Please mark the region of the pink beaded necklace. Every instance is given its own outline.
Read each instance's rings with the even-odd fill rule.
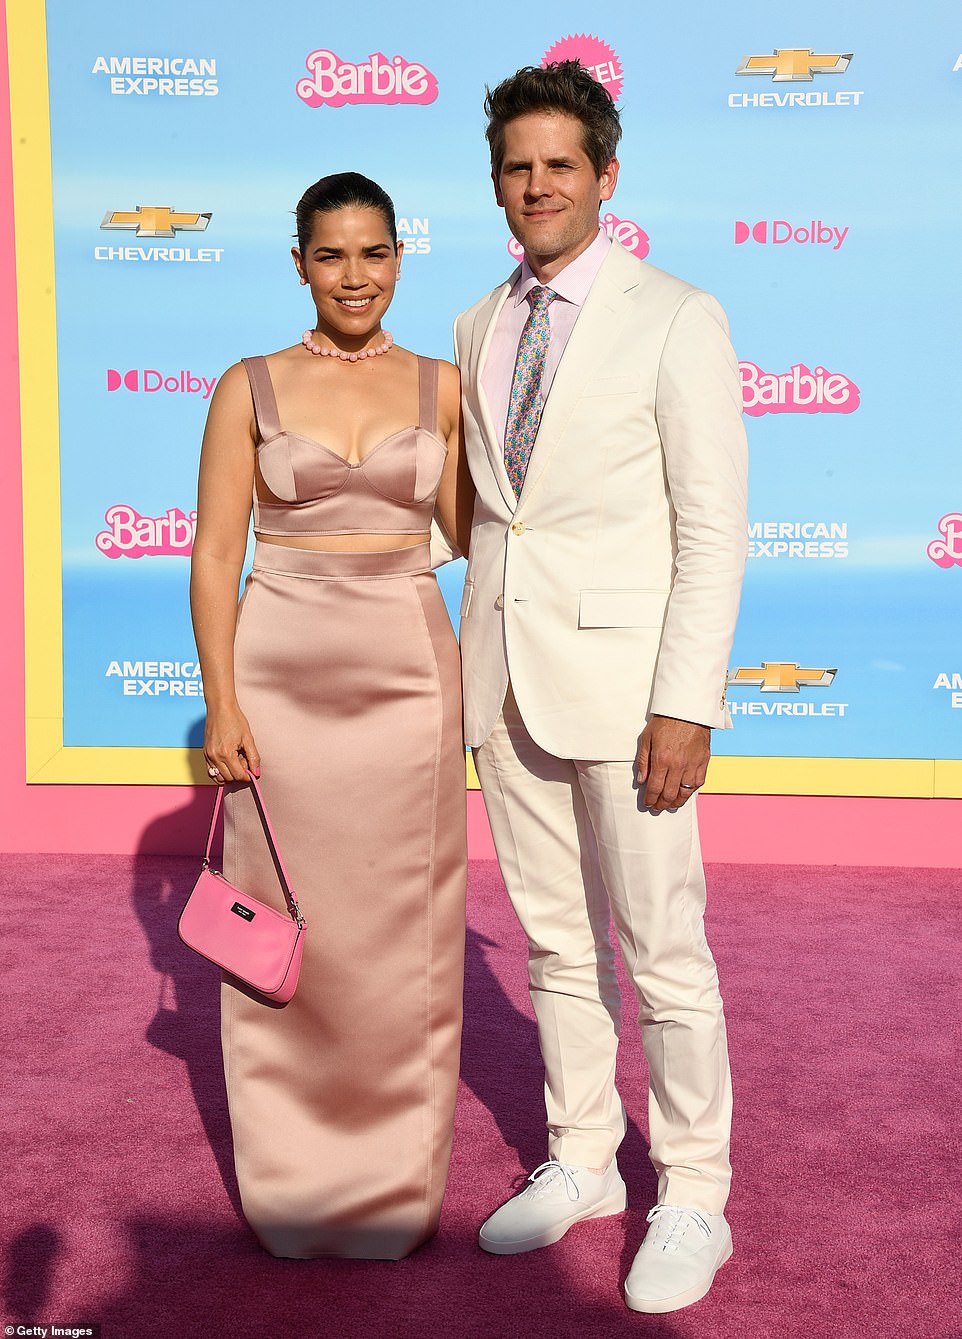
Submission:
[[[394,343],[393,337],[389,331],[383,331],[384,340],[379,346],[355,352],[347,352],[331,347],[321,347],[314,340],[314,332],[310,329],[304,332],[301,343],[313,354],[325,357],[335,357],[342,361],[351,363],[383,355],[390,350]]]

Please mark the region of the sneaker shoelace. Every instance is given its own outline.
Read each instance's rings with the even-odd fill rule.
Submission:
[[[696,1210],[667,1204],[657,1204],[647,1214],[647,1223],[657,1223],[652,1247],[670,1253],[677,1250],[684,1237],[690,1221],[694,1222],[702,1233],[710,1240],[712,1233],[711,1226],[703,1215]]]
[[[550,1189],[557,1181],[559,1175],[563,1178],[568,1199],[573,1201],[580,1199],[580,1190],[569,1166],[556,1160],[552,1159],[539,1165],[528,1177],[529,1185],[524,1192],[527,1197],[536,1198]]]

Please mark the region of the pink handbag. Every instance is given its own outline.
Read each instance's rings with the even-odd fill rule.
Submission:
[[[283,914],[230,884],[219,871],[210,868],[212,839],[223,798],[223,786],[218,787],[201,872],[177,922],[179,938],[189,947],[275,1003],[284,1005],[292,998],[297,984],[307,927],[290,884],[256,777],[248,772],[258,810],[283,889],[289,914]]]

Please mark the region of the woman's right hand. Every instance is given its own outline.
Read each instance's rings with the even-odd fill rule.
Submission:
[[[212,779],[219,784],[229,781],[248,781],[248,771],[259,777],[260,771],[260,759],[248,721],[239,708],[235,707],[209,710],[207,716],[204,741],[204,754]]]

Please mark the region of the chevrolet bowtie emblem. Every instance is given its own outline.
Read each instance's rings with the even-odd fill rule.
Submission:
[[[199,213],[177,212],[168,207],[150,206],[138,206],[135,211],[107,211],[101,224],[101,229],[123,229],[136,230],[137,237],[173,237],[177,231],[205,231],[211,219],[212,213]]]
[[[759,686],[762,692],[785,692],[798,693],[801,686],[812,687],[826,687],[832,683],[837,672],[836,668],[801,668],[796,662],[762,662],[760,667],[741,667],[733,671],[729,676],[728,682],[733,685],[750,685]]]
[[[778,48],[770,55],[754,55],[744,58],[735,73],[739,75],[771,75],[773,82],[783,82],[812,81],[816,73],[843,73],[847,68],[854,54],[816,54],[811,48]]]

